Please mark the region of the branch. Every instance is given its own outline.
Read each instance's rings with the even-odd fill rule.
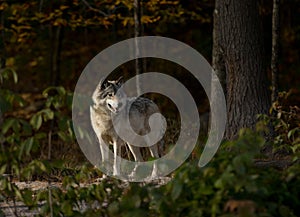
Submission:
[[[294,162],[290,159],[286,159],[270,160],[259,160],[259,159],[254,161],[255,166],[259,167],[260,168],[268,168],[272,167],[281,170],[283,170],[287,168],[293,164]]]
[[[100,10],[93,7],[85,0],[81,0],[89,9],[100,14],[104,16],[108,16],[110,15]]]

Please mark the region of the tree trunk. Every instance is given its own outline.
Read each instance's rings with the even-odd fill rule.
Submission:
[[[214,13],[217,18],[214,28],[214,39],[217,39],[217,44],[215,44],[214,53],[216,59],[222,61],[216,61],[215,64],[221,64],[225,63],[226,73],[227,99],[228,121],[225,136],[228,139],[233,139],[241,128],[253,128],[256,123],[257,114],[267,113],[270,105],[270,101],[267,84],[266,69],[264,62],[264,57],[263,38],[260,23],[257,4],[257,0],[216,0],[216,9]],[[224,70],[222,65],[215,66],[213,68]]]
[[[224,59],[224,49],[221,44],[222,41],[220,31],[221,33],[221,28],[220,21],[221,23],[219,11],[220,11],[220,1],[216,1],[215,6],[213,17],[213,26],[214,24],[213,33],[213,39],[212,60],[212,66],[214,71],[218,77],[219,80],[222,86],[225,95],[226,97],[226,71]]]
[[[141,5],[140,0],[134,0],[134,34],[135,38],[142,36],[141,35],[142,28],[141,19]],[[136,83],[137,93],[139,96],[141,92],[140,88],[140,84],[141,86],[138,74],[142,74],[143,68],[143,66],[142,59],[137,58],[140,54],[140,50],[141,48],[139,42],[138,44],[138,40],[135,40],[135,68],[137,77],[136,78]]]
[[[60,74],[60,69],[61,53],[61,49],[63,37],[62,35],[63,27],[61,26],[52,26],[54,27],[50,27],[50,34],[51,48],[50,53],[51,57],[50,65],[51,63],[50,80],[50,85],[54,85],[55,86],[59,85],[61,77]]]
[[[279,14],[280,0],[273,0],[273,5],[272,24],[272,56],[271,63],[272,83],[272,103],[274,103],[278,98],[278,62],[279,42],[279,33],[280,29],[279,18],[280,20]]]
[[[4,16],[2,11],[0,11],[0,20],[2,28],[1,32],[0,33],[0,70],[5,68],[6,64],[6,57],[5,44],[4,39],[5,41],[5,37],[4,20]],[[1,117],[1,112],[0,115]]]

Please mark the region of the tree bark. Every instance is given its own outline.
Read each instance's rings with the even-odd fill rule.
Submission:
[[[4,21],[4,16],[2,11],[0,11],[0,20],[2,28],[1,32],[0,33],[0,70],[5,68],[6,64],[6,58],[5,43],[4,41],[5,39]]]
[[[140,87],[141,84],[140,83],[139,77],[138,75],[143,73],[143,66],[142,59],[139,59],[140,51],[141,47],[137,40],[135,40],[135,61],[136,79],[136,83],[137,93],[139,96],[141,92]],[[140,0],[134,0],[134,34],[135,38],[140,37],[141,35],[142,28],[141,19],[141,5]]]
[[[52,26],[54,27],[49,27],[51,28],[50,33],[51,48],[50,53],[51,57],[50,65],[51,63],[50,80],[50,85],[54,85],[55,86],[59,85],[61,77],[60,75],[60,71],[61,51],[63,37],[62,35],[63,27],[61,26]]]
[[[222,86],[225,95],[226,97],[226,71],[224,59],[224,49],[221,44],[222,41],[220,31],[221,33],[221,20],[219,12],[220,10],[220,1],[216,1],[215,6],[213,17],[213,26],[214,24],[213,33],[213,39],[212,60],[212,66],[214,71],[218,77],[219,80]]]
[[[271,63],[272,83],[272,103],[276,102],[278,98],[278,75],[279,71],[278,67],[279,45],[280,25],[279,23],[280,19],[279,13],[280,1],[281,0],[273,0],[273,5],[272,24],[272,54]]]
[[[264,62],[264,54],[263,39],[259,17],[258,9],[256,0],[216,0],[216,4],[215,17],[217,15],[215,22],[214,39],[217,39],[214,50],[215,59],[221,61],[216,61],[214,68],[222,72],[224,68],[221,64],[225,63],[226,75],[228,121],[225,136],[228,139],[233,139],[241,128],[252,128],[256,125],[257,114],[267,113],[270,105],[270,101],[267,83],[266,68]]]

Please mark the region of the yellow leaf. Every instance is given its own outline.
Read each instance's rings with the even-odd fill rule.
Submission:
[[[149,23],[153,23],[159,20],[160,18],[160,16],[156,17],[153,17],[144,15],[141,19],[142,23],[147,23],[145,24]]]
[[[9,57],[11,58],[7,58],[6,61],[6,66],[9,67],[13,67],[15,63],[15,58],[13,57]]]
[[[6,9],[7,7],[7,3],[3,3],[3,1],[0,5],[0,11],[2,11]]]
[[[125,18],[122,23],[124,27],[127,26],[128,23],[130,23],[130,19],[132,18]]]
[[[60,8],[60,10],[64,10],[68,8],[69,8],[69,6],[63,5],[61,5]]]
[[[30,67],[34,67],[37,66],[38,62],[35,60],[34,60],[30,62],[29,65]]]

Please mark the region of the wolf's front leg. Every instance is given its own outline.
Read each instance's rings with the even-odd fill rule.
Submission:
[[[117,141],[115,141],[113,142],[114,158],[113,171],[113,175],[119,175],[120,173],[120,160],[118,158],[118,153],[121,148],[120,146],[119,148],[120,143],[119,145]]]
[[[109,152],[108,145],[105,144],[103,140],[100,140],[100,144],[101,158],[101,162],[104,164],[108,162],[109,158]]]

